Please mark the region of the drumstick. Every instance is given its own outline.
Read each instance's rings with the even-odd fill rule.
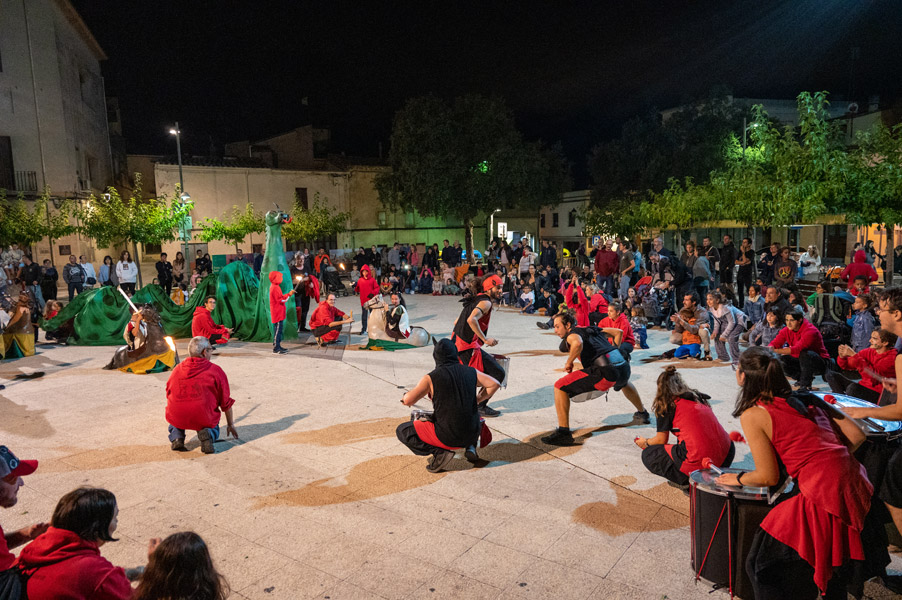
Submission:
[[[885,428],[870,418],[856,419],[864,423],[874,431],[881,432],[885,431]],[[835,406],[837,401],[834,395],[830,394],[826,394],[823,398],[824,401],[830,405]],[[873,375],[879,377],[877,374],[872,371]]]
[[[724,471],[714,465],[711,459],[706,457],[702,460],[702,464],[703,468],[712,470],[719,475],[723,475]]]

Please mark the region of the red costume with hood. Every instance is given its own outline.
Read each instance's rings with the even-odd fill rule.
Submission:
[[[857,276],[862,276],[866,277],[868,282],[877,282],[878,276],[873,266],[866,262],[866,256],[864,250],[859,250],[855,252],[853,263],[845,267],[840,276],[841,279],[849,282],[851,288],[854,281]]]
[[[282,273],[278,271],[271,271],[268,276],[271,283],[269,291],[269,296],[271,319],[272,324],[278,323],[286,319],[286,309],[285,304],[292,295],[291,293],[283,294],[280,287],[283,279]]]
[[[345,314],[334,306],[330,306],[327,300],[323,300],[316,308],[310,318],[310,328],[314,329],[321,326],[327,326],[331,323],[345,319]],[[329,331],[321,337],[324,342],[331,342],[337,340],[341,331]]]
[[[230,390],[227,376],[219,366],[201,357],[190,357],[185,359],[173,369],[166,386],[167,405],[165,411],[166,422],[178,429],[196,431],[219,426],[221,411],[225,411],[233,406],[235,400],[230,397]]]
[[[360,297],[361,308],[368,301],[380,293],[379,285],[373,276],[369,265],[364,265],[360,268],[361,274],[361,278],[356,282],[356,287]]]
[[[224,326],[218,325],[213,321],[211,312],[204,306],[197,306],[194,311],[192,321],[192,337],[200,336],[210,338],[214,335],[222,336],[214,343],[220,344],[224,344],[228,342],[230,334]]]

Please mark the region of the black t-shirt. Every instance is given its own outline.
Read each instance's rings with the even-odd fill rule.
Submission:
[[[157,262],[155,266],[158,274],[158,278],[162,281],[172,279],[172,266],[170,262],[161,260]]]
[[[610,342],[607,336],[602,329],[594,326],[591,326],[582,328],[578,327],[573,329],[572,332],[578,334],[582,339],[583,344],[580,356],[580,360],[585,370],[593,365],[596,359],[609,353],[616,349]]]
[[[755,254],[753,250],[749,249],[744,251],[740,250],[739,254],[744,257],[750,261],[749,263],[744,265],[739,265],[738,272],[743,275],[751,275],[754,264],[755,258]]]

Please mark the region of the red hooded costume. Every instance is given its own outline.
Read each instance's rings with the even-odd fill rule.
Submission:
[[[361,272],[361,277],[356,284],[357,290],[360,296],[361,307],[372,298],[380,293],[379,285],[372,273],[369,265],[363,265],[360,270]]]
[[[123,569],[115,566],[100,555],[99,546],[94,542],[86,540],[71,531],[50,527],[47,531],[25,547],[19,556],[18,563],[30,577],[27,583],[27,596],[32,599],[53,598],[71,600],[123,600],[132,597],[132,589]]]
[[[278,323],[286,319],[286,309],[285,305],[292,293],[283,294],[280,287],[283,279],[282,273],[278,271],[271,271],[268,276],[271,283],[269,291],[269,298],[271,318],[272,323]]]
[[[199,306],[195,308],[192,320],[192,336],[195,337],[199,336],[209,338],[217,334],[222,337],[215,343],[222,344],[227,343],[229,338],[229,332],[224,326],[218,325],[213,321],[211,312],[204,306]]]
[[[330,325],[330,323],[343,320],[346,314],[333,306],[329,306],[328,301],[323,301],[316,308],[310,318],[310,328],[314,329],[317,327]],[[337,340],[340,334],[340,331],[330,331],[322,336],[323,342],[331,342]]]
[[[230,390],[227,376],[220,367],[201,357],[189,357],[176,366],[171,373],[166,386],[167,404],[165,412],[166,421],[178,429],[196,431],[206,428],[217,428],[220,421],[221,411],[227,411],[235,402],[230,396]]]
[[[857,276],[865,276],[868,282],[872,282],[877,281],[878,276],[873,266],[866,262],[866,256],[864,250],[859,250],[855,252],[853,263],[845,267],[841,273],[840,278],[848,282],[852,288],[852,284]]]

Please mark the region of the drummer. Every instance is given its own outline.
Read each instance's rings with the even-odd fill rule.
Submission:
[[[669,366],[657,378],[657,393],[652,407],[656,417],[657,433],[653,438],[636,437],[635,444],[643,449],[642,461],[649,471],[665,478],[675,486],[685,490],[689,489],[689,475],[694,471],[703,468],[703,460],[708,457],[716,467],[729,467],[735,457],[735,447],[728,434],[717,420],[708,402],[709,396],[687,386],[675,366]],[[668,444],[671,431],[677,436],[677,444]]]
[[[775,506],[764,519],[752,543],[745,566],[757,600],[818,598],[820,589],[829,598],[845,598],[850,562],[865,560],[862,533],[873,490],[863,468],[850,454],[866,439],[862,429],[840,411],[821,401],[818,408],[805,402],[820,400],[811,394],[794,395],[779,359],[770,348],[751,347],[741,355],[736,377],[741,390],[732,416],[739,417],[754,460],[755,470],[723,474],[715,480],[719,485],[764,487],[777,485],[781,477],[779,463],[783,464],[801,492]]]

